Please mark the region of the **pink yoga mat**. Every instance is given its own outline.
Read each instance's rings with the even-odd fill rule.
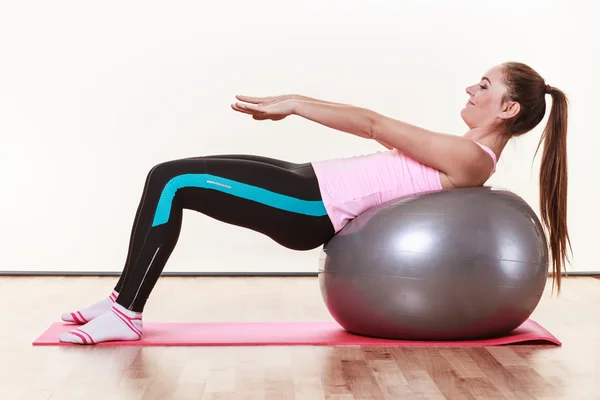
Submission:
[[[559,340],[533,320],[528,320],[508,335],[499,338],[465,341],[445,341],[441,342],[427,341],[391,340],[359,336],[346,331],[334,322],[243,322],[221,323],[144,323],[144,338],[138,341],[104,342],[96,346],[262,346],[285,345],[350,345],[404,347],[426,346],[461,347],[489,346],[536,342],[537,343],[561,345]],[[61,333],[74,329],[77,325],[62,323],[53,323],[32,345],[73,345],[59,342],[58,338]]]

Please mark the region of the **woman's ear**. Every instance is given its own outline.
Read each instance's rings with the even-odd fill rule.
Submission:
[[[520,111],[520,105],[518,102],[512,101],[508,101],[503,104],[503,110],[499,113],[499,118],[504,119],[510,119],[516,117]]]

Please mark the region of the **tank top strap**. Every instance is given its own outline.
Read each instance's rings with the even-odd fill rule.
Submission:
[[[479,146],[490,155],[493,161],[493,168],[490,174],[490,177],[496,171],[497,159],[495,153],[488,147],[476,141],[473,141]]]

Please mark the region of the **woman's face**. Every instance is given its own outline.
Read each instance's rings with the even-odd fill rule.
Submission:
[[[510,111],[509,102],[504,101],[504,97],[507,89],[503,82],[502,66],[496,66],[489,70],[485,74],[478,83],[466,88],[466,92],[469,96],[468,102],[461,112],[461,116],[470,129],[484,127],[491,127],[514,114],[514,110]]]

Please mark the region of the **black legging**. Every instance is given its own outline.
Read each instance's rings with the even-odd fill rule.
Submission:
[[[132,228],[128,252],[123,272],[115,288],[119,293],[117,303],[130,310],[142,312],[146,302],[178,240],[181,228],[183,209],[191,209],[223,222],[254,230],[268,236],[281,245],[294,250],[310,250],[322,245],[334,235],[334,228],[324,208],[316,176],[310,163],[298,164],[270,158],[248,155],[217,155],[176,160],[158,164],[148,174]]]

